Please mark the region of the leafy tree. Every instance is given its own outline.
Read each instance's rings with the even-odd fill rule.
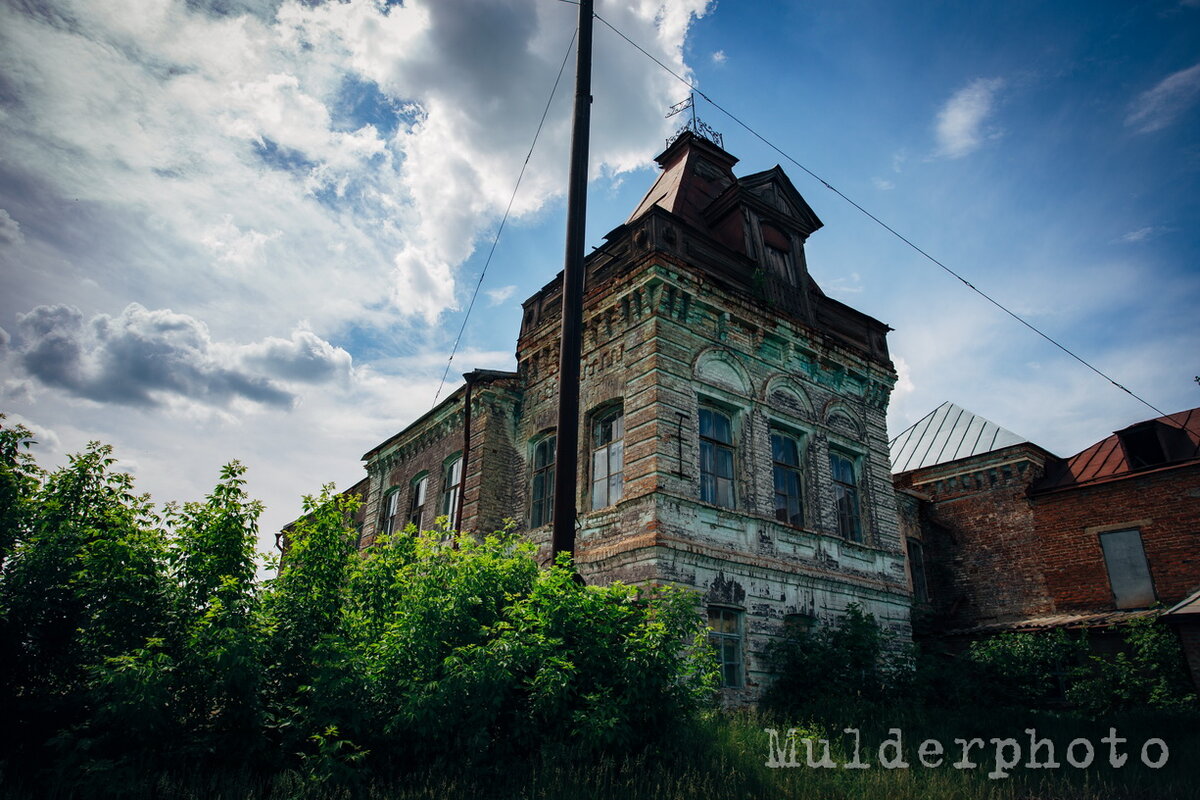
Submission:
[[[332,485],[325,485],[318,497],[304,497],[304,516],[298,520],[290,534],[288,550],[278,574],[263,597],[266,629],[266,643],[270,654],[264,676],[270,726],[279,737],[285,752],[299,752],[308,746],[314,736],[338,725],[327,711],[340,706],[339,698],[327,691],[329,682],[341,682],[349,655],[338,629],[345,601],[346,587],[357,548],[356,537],[346,522],[359,500],[334,493]]]
[[[260,693],[265,639],[256,574],[256,546],[261,503],[249,499],[245,491],[244,466],[235,461],[222,468],[218,484],[203,503],[187,503],[180,509],[171,509],[167,519],[175,533],[169,555],[176,594],[174,629],[179,680],[174,702],[198,754],[234,762],[252,757],[261,744],[262,707]]]
[[[808,714],[820,717],[845,717],[863,713],[894,697],[897,689],[910,683],[911,663],[909,654],[898,648],[880,628],[874,617],[856,604],[851,604],[837,621],[812,631],[793,633],[772,646],[769,656],[777,676],[764,694],[763,705],[769,710],[789,715]]]
[[[46,769],[37,781],[72,791],[146,793],[164,773],[273,774],[295,767],[314,781],[342,786],[440,765],[447,770],[533,761],[566,746],[582,752],[627,753],[660,739],[712,695],[716,669],[692,593],[668,587],[582,586],[566,563],[539,569],[535,547],[509,530],[479,539],[442,530],[384,537],[362,554],[348,522],[356,501],[327,488],[305,500],[305,516],[294,527],[277,578],[257,582],[254,548],[261,505],[247,497],[241,464],[226,465],[213,492],[200,502],[167,507],[162,520],[116,466],[110,448],[94,443],[55,473],[44,477],[22,451],[29,432],[13,427],[0,435],[0,507],[12,545],[0,575],[0,697],[7,716],[0,752],[0,777]]]
[[[5,664],[2,693],[14,721],[6,729],[13,752],[23,753],[88,720],[95,710],[89,690],[93,670],[112,658],[142,647],[164,629],[168,607],[164,540],[147,497],[134,495],[131,476],[115,470],[110,448],[92,442],[84,453],[70,457],[68,465],[52,474],[28,501],[26,519],[28,534],[18,542],[0,577],[0,661]]]
[[[23,426],[6,427],[3,423],[6,415],[0,414],[0,569],[17,543],[28,536],[31,510],[34,495],[40,485],[44,474],[28,451],[34,442],[32,432]]]

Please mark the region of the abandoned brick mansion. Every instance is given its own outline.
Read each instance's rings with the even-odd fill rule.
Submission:
[[[586,581],[666,582],[698,590],[718,648],[730,700],[756,696],[765,677],[764,648],[787,625],[808,625],[858,603],[896,633],[909,635],[910,592],[890,470],[885,415],[895,375],[886,344],[887,325],[826,296],[807,273],[804,242],[823,225],[779,167],[738,178],[732,170],[737,160],[714,143],[685,130],[657,159],[662,172],[638,207],[586,260],[576,563]],[[514,372],[478,370],[433,410],[365,454],[368,478],[361,486],[363,547],[381,532],[431,527],[440,515],[464,531],[488,532],[513,519],[548,555],[552,509],[561,288],[561,274],[525,302]]]

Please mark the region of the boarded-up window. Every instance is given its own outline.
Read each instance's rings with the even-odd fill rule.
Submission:
[[[1155,603],[1155,593],[1142,542],[1140,531],[1135,529],[1102,533],[1100,539],[1116,607],[1121,609],[1146,607]]]

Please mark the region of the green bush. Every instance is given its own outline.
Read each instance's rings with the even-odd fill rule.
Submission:
[[[469,764],[485,769],[550,757],[556,752],[630,754],[662,740],[711,698],[717,673],[693,593],[669,587],[582,586],[567,562],[539,569],[535,548],[509,531],[478,539],[443,530],[384,537],[362,554],[347,523],[354,504],[328,487],[306,503],[275,579],[258,581],[255,549],[261,505],[246,496],[242,466],[226,465],[213,492],[201,502],[166,507],[160,517],[116,465],[110,449],[95,443],[54,474],[42,474],[25,453],[29,431],[0,426],[0,556],[0,704],[7,712],[0,752],[0,778],[73,793],[145,795],[162,775],[245,775],[252,782],[295,771],[311,784],[345,786],[441,768],[449,775]]]
[[[899,695],[910,693],[913,680],[913,658],[910,650],[899,645],[882,631],[874,617],[856,604],[851,604],[843,615],[834,622],[811,631],[794,633],[773,644],[768,656],[776,677],[764,693],[762,704],[767,711],[794,718],[800,715],[827,719],[851,719],[892,703]]]
[[[1197,697],[1192,687],[1177,637],[1162,621],[1152,617],[1144,617],[1123,625],[1121,631],[1126,649],[1112,658],[1090,655],[1085,665],[1079,670],[1066,694],[1071,703],[1093,717],[1124,711],[1150,708],[1176,712],[1196,709]]]
[[[1043,633],[1006,633],[973,642],[963,660],[962,668],[976,674],[978,687],[982,697],[990,703],[1012,706],[1036,707],[1051,701],[1062,699],[1065,688],[1078,672],[1078,665],[1086,656],[1087,646],[1082,640],[1060,629]]]
[[[361,766],[389,769],[429,764],[447,758],[456,763],[489,763],[564,746],[626,752],[656,740],[669,725],[687,717],[712,692],[713,667],[692,594],[672,588],[646,590],[622,585],[582,586],[565,563],[539,570],[533,545],[506,531],[481,539],[430,532],[383,537],[361,556],[353,556],[342,578],[340,615],[310,652],[320,667],[290,701],[292,708],[302,708],[306,739],[334,728],[346,746],[336,752],[367,751]],[[309,549],[292,550],[271,594],[289,592],[289,576],[308,567]],[[301,530],[298,545],[311,533]]]

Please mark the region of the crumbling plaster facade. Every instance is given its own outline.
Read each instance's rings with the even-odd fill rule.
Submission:
[[[901,636],[908,637],[910,599],[889,463],[884,413],[895,374],[886,349],[886,325],[825,296],[807,274],[802,243],[821,223],[778,168],[739,179],[731,173],[735,159],[707,141],[686,132],[658,158],[664,172],[638,209],[586,261],[576,564],[588,582],[672,583],[696,589],[708,614],[722,611],[737,624],[726,675],[728,701],[753,700],[769,677],[764,651],[786,623],[826,623],[856,602]],[[525,302],[515,373],[476,372],[437,408],[364,456],[369,476],[362,542],[369,544],[385,524],[389,509],[410,509],[421,477],[427,477],[420,527],[447,513],[466,531],[487,532],[513,520],[549,555],[550,525],[536,523],[538,446],[554,434],[557,407],[561,274]],[[592,470],[600,455],[623,470],[609,501],[593,503]],[[622,419],[621,458],[594,452],[598,420]],[[702,444],[701,416],[728,421],[728,439]],[[779,468],[771,436],[792,442],[798,463]],[[449,508],[454,459],[463,459],[459,511]],[[721,494],[701,498],[725,469],[732,474]],[[780,495],[777,473],[796,477]],[[729,465],[714,467],[713,450]]]

